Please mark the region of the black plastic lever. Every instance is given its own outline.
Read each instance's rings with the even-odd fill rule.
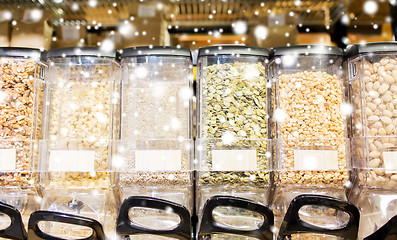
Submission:
[[[366,240],[396,240],[397,238],[397,215],[392,218],[384,225],[375,232],[369,236],[363,239]]]
[[[45,233],[39,228],[38,223],[42,221],[55,222],[64,223],[82,226],[88,227],[92,229],[92,235],[88,237],[79,239],[80,240],[104,240],[105,236],[102,225],[97,221],[93,219],[83,217],[75,215],[57,212],[47,211],[37,211],[32,213],[29,220],[28,229],[28,240],[64,240],[66,239],[54,236],[49,234]]]
[[[360,215],[359,210],[354,205],[349,202],[326,196],[316,195],[301,195],[292,200],[280,228],[278,239],[280,240],[290,236],[293,234],[304,233],[316,233],[334,236],[349,240],[357,240]],[[302,220],[299,216],[299,210],[306,205],[324,206],[348,213],[350,217],[348,222],[345,226],[335,229],[329,229],[313,225]]]
[[[118,235],[125,236],[141,234],[159,235],[184,240],[192,238],[192,230],[191,217],[189,212],[187,208],[179,204],[165,200],[161,199],[141,196],[132,196],[125,200],[122,205],[120,209],[119,215],[117,221],[117,226],[116,231]],[[159,230],[147,228],[136,224],[131,221],[128,214],[130,209],[135,207],[141,207],[151,209],[156,209],[160,210],[169,211],[176,214],[180,217],[180,221],[178,225],[174,228],[169,230]]]
[[[11,220],[11,224],[6,229],[0,230],[0,237],[4,238],[20,240],[26,240],[27,238],[27,233],[23,223],[22,218],[20,213],[17,209],[12,206],[2,202],[0,202],[0,213],[6,214]]]
[[[201,237],[217,233],[221,233],[234,234],[242,236],[254,237],[259,239],[266,240],[273,240],[273,233],[270,228],[274,225],[274,217],[273,213],[270,209],[265,206],[261,204],[247,199],[230,196],[214,196],[206,201],[203,211],[203,215],[199,231],[199,237]],[[261,214],[264,218],[263,224],[256,229],[252,230],[244,230],[232,228],[225,225],[216,221],[213,216],[213,210],[217,207],[234,207],[252,211]]]

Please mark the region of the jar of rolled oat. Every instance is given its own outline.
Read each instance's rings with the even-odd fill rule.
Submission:
[[[109,171],[111,140],[118,138],[119,104],[120,98],[119,65],[114,59],[115,52],[105,52],[97,48],[62,48],[50,50],[47,55],[48,71],[46,77],[47,84],[45,89],[44,104],[43,138],[40,148],[40,184],[43,192],[42,209],[80,215],[98,220],[107,228],[115,229],[113,225],[103,224],[106,215],[114,205],[114,198],[110,186],[110,175]],[[60,226],[52,228],[54,231],[67,232],[69,228]],[[78,231],[71,230],[70,236],[80,236]]]
[[[289,203],[293,198],[301,194],[319,194],[338,198],[346,201],[346,191],[353,185],[350,181],[350,166],[349,143],[347,131],[347,120],[349,116],[349,105],[345,98],[347,90],[343,83],[343,71],[342,67],[343,51],[336,47],[308,45],[281,47],[272,49],[270,53],[271,57],[269,73],[272,84],[271,99],[272,104],[271,113],[271,126],[272,136],[276,138],[275,156],[275,166],[277,182],[274,199],[275,207],[276,225],[280,224],[282,216],[286,211]],[[309,215],[319,210],[308,208],[304,211]],[[323,209],[325,216],[329,211]]]
[[[383,225],[392,217],[397,214],[397,194],[395,190],[397,186],[397,109],[397,42],[382,42],[350,46],[347,51],[349,81],[351,89],[351,100],[353,108],[352,121],[352,147],[354,167],[358,175],[356,188],[351,197],[351,201],[355,202],[362,210],[359,237],[366,237]]]
[[[13,207],[21,212],[23,220],[26,225],[31,212],[39,209],[37,189],[38,185],[37,171],[38,141],[41,136],[41,125],[42,119],[45,65],[41,58],[42,53],[38,49],[5,47],[0,49],[0,160],[0,201]],[[10,225],[10,219],[1,213],[0,218],[0,229],[3,229]]]
[[[266,68],[268,60],[268,51],[262,48],[232,45],[205,47],[199,49],[197,71],[197,138],[196,142],[197,176],[197,210],[199,219],[203,216],[205,202],[216,195],[244,198],[263,204],[268,204],[270,184],[271,143],[268,139],[268,86],[266,76]],[[241,229],[242,222],[244,222],[244,228],[255,229],[261,221],[261,215],[244,209],[223,206],[215,208],[213,214],[217,215],[217,221],[236,229]]]
[[[159,46],[149,46],[123,49],[120,56],[122,77],[120,137],[120,141],[116,144],[113,156],[113,169],[117,174],[116,183],[120,191],[121,203],[130,197],[146,197],[145,202],[151,201],[149,198],[171,202],[184,207],[191,215],[193,207],[193,162],[192,117],[193,78],[191,53],[189,49],[183,48]],[[142,228],[162,231],[172,228],[179,224],[180,220],[176,214],[154,209],[134,208],[130,215],[130,219],[139,223]]]

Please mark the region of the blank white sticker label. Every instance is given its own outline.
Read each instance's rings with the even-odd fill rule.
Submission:
[[[317,170],[321,171],[326,170],[338,170],[338,159],[337,150],[294,150],[294,169],[297,170],[315,171]]]
[[[257,165],[256,150],[212,150],[212,170],[217,171],[248,171],[257,170]]]
[[[396,173],[397,173],[397,152],[393,151],[395,152],[383,152],[383,156],[385,171],[387,174]]]
[[[16,168],[16,149],[0,149],[0,171],[15,170]]]
[[[141,3],[138,7],[138,16],[141,17],[155,17],[156,15],[156,6],[154,5],[141,5]]]
[[[181,164],[181,150],[140,150],[135,152],[135,169],[139,171],[173,171],[182,169]]]
[[[74,41],[80,39],[80,30],[75,26],[62,26],[62,40],[67,41]]]
[[[96,152],[93,150],[51,150],[49,158],[49,171],[66,172],[92,172],[95,170],[94,165]]]

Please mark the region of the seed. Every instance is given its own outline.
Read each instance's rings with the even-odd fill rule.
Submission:
[[[269,176],[267,170],[267,163],[268,159],[265,155],[267,151],[267,145],[266,141],[262,144],[259,142],[267,138],[267,117],[266,88],[265,67],[260,63],[254,64],[235,61],[237,62],[231,63],[217,64],[204,67],[203,72],[205,77],[203,89],[211,89],[213,97],[203,96],[204,111],[201,116],[203,122],[208,129],[203,128],[203,135],[209,138],[220,138],[226,133],[230,133],[232,137],[236,138],[228,148],[237,149],[257,149],[257,166],[260,171],[211,171],[212,167],[212,151],[215,147],[209,143],[206,144],[206,150],[202,160],[203,169],[208,169],[208,174],[200,174],[199,179],[199,183],[205,185],[251,186],[263,187],[269,183]],[[216,116],[217,119],[226,115],[227,121],[221,125],[217,122],[209,121],[211,116]],[[255,71],[259,71],[259,77],[247,80],[247,70]],[[223,98],[225,89],[232,89],[228,98]],[[220,148],[225,147],[224,143],[220,142],[216,145]],[[228,83],[226,84],[224,75],[228,77]]]

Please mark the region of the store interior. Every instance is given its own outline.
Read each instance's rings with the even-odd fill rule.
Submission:
[[[270,1],[258,1],[254,0],[238,1],[179,0],[161,1],[147,0],[143,1],[71,0],[5,0],[0,2],[0,25],[1,46],[41,48],[47,50],[54,48],[81,46],[93,47],[102,46],[108,48],[121,49],[130,47],[150,45],[157,46],[178,46],[196,49],[200,47],[221,44],[243,44],[267,48],[289,45],[306,44],[321,44],[345,47],[350,44],[366,42],[376,42],[393,40],[392,24],[395,20],[395,2],[384,0],[373,0],[302,1],[298,0]],[[23,39],[28,36],[33,40],[27,42]]]
[[[391,0],[34,0],[0,0],[0,239],[33,240],[61,240],[66,239],[99,240],[141,239],[146,240],[219,240],[296,240],[397,240],[397,0]]]

